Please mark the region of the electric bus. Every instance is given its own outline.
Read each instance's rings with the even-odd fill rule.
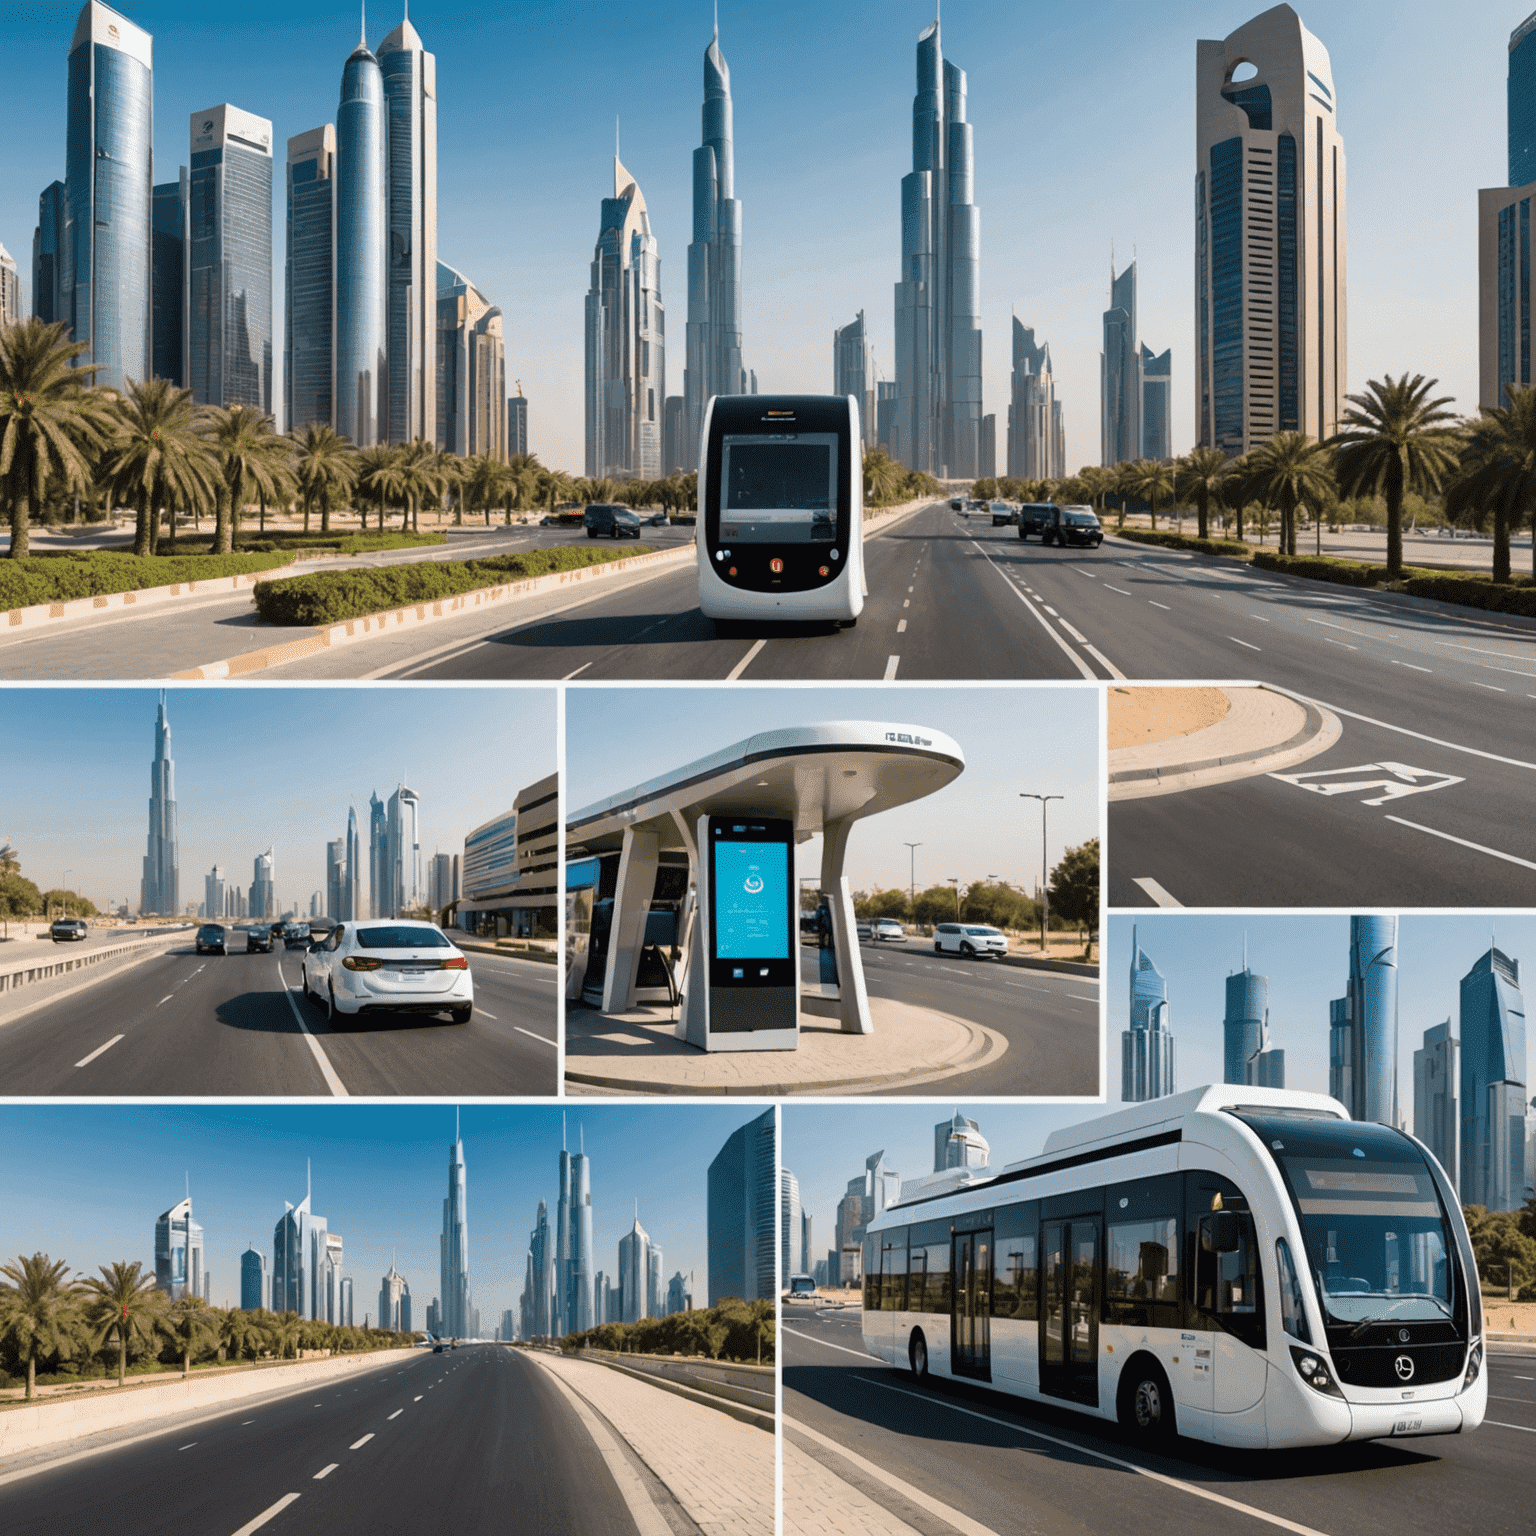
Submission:
[[[866,595],[863,550],[862,470],[858,405],[853,396],[713,396],[706,409],[700,459],[697,550],[700,608],[712,620],[830,622],[846,628],[856,623]]]
[[[905,1186],[898,1201],[869,1221],[863,1252],[863,1339],[869,1353],[924,1380],[932,1374],[983,1383],[998,1391],[1118,1420],[1133,1437],[1153,1441],[1176,1433],[1229,1446],[1272,1448],[1463,1432],[1482,1423],[1487,1402],[1481,1301],[1475,1262],[1459,1203],[1445,1172],[1421,1142],[1389,1126],[1351,1120],[1341,1103],[1325,1095],[1220,1084],[1160,1098],[1052,1135],[1041,1155],[991,1174],[957,1169]]]

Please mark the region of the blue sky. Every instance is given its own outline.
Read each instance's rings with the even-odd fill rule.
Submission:
[[[167,693],[179,816],[182,902],[203,900],[203,877],[216,861],[231,882],[249,886],[254,856],[274,843],[277,896],[307,912],[310,893],[324,887],[326,842],[345,835],[348,804],[357,805],[361,838],[367,839],[369,794],[386,801],[402,779],[421,796],[422,855],[462,853],[464,834],[510,807],[518,791],[556,768],[554,689],[543,688],[472,689],[373,685],[367,688],[173,687]],[[97,903],[139,900],[158,694],[143,688],[6,689],[0,746],[0,783],[33,782],[47,789],[6,798],[0,836],[15,843],[24,874],[46,889],[63,880]]]
[[[239,1256],[251,1241],[271,1259],[273,1229],[288,1203],[304,1198],[306,1157],[313,1163],[313,1207],[344,1239],[345,1272],[354,1276],[357,1322],[365,1310],[377,1318],[379,1285],[395,1249],[421,1324],[427,1302],[439,1293],[439,1236],[454,1122],[453,1106],[0,1106],[0,1143],[6,1147],[6,1177],[0,1187],[0,1225],[6,1259],[40,1250],[86,1274],[115,1259],[141,1260],[152,1273],[154,1219],[182,1197],[188,1175],[217,1305],[239,1302]],[[585,1105],[564,1112],[572,1151],[583,1135],[591,1166],[595,1268],[616,1273],[618,1242],[635,1215],[663,1252],[666,1275],[694,1270],[701,1304],[707,1296],[707,1168],[731,1132],[761,1112],[761,1106]],[[467,1104],[462,1108],[472,1288],[486,1334],[521,1294],[528,1240],[541,1197],[555,1216],[562,1111],[554,1108]]]
[[[1066,794],[1048,810],[1050,862],[1053,867],[1065,849],[1098,835],[1098,694],[1091,688],[942,688],[569,689],[566,702],[567,804],[572,812],[760,732],[792,724],[847,720],[888,720],[938,729],[960,743],[968,763],[960,777],[935,794],[879,814],[856,827],[848,840],[847,870],[853,889],[909,886],[909,841],[924,843],[915,853],[918,889],[957,878],[963,886],[991,875],[1033,889],[1039,878],[1040,818],[1038,802],[1019,800],[1019,791]],[[796,853],[802,874],[819,870],[819,838]]]
[[[1187,449],[1192,431],[1192,204],[1195,40],[1223,37],[1263,8],[1262,0],[1169,0],[1147,7],[1116,0],[951,0],[942,13],[945,53],[968,73],[982,231],[985,406],[1005,421],[1011,309],[1050,343],[1066,415],[1069,464],[1097,462],[1099,317],[1107,301],[1110,254],[1139,257],[1142,338],[1156,351],[1173,347],[1175,451]],[[645,193],[661,249],[664,300],[671,313],[668,391],[680,394],[692,151],[698,142],[709,3],[638,7],[611,0],[523,0],[498,8],[417,0],[411,16],[438,61],[440,108],[440,257],[468,274],[506,314],[509,386],[520,377],[530,400],[530,445],[552,464],[581,468],[582,307],[602,196],[609,190],[615,117],[622,118],[623,159]],[[721,0],[721,41],[734,77],[737,194],[745,203],[745,355],[764,389],[830,389],[830,331],[865,309],[880,367],[892,377],[892,289],[899,261],[899,178],[909,169],[915,40],[932,16],[932,0],[787,0],[768,8]],[[1433,0],[1376,0],[1297,7],[1330,51],[1349,175],[1349,376],[1352,388],[1383,372],[1424,371],[1472,411],[1476,392],[1476,189],[1504,183],[1506,40],[1526,6],[1480,3],[1455,17]],[[333,118],[342,67],[358,35],[357,8],[327,0],[245,9],[127,0],[125,13],[156,36],[156,179],[169,180],[186,158],[189,114],[225,100],[272,119],[277,143]],[[28,277],[38,192],[64,171],[64,61],[77,7],[71,0],[4,0],[8,146],[0,181],[0,236]],[[374,47],[399,19],[399,6],[374,4],[367,35]],[[273,210],[280,290],[284,208]]]

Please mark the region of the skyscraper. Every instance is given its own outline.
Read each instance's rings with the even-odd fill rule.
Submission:
[[[1110,305],[1102,316],[1103,348],[1101,355],[1101,465],[1111,466],[1141,457],[1142,436],[1141,423],[1142,390],[1141,361],[1137,338],[1136,262],[1131,262],[1117,278],[1111,265]]]
[[[374,792],[370,798],[369,870],[370,874],[370,887],[368,916],[375,918],[392,915],[391,885],[388,870],[388,817],[385,804]]]
[[[979,285],[979,210],[973,196],[973,131],[966,119],[966,75],[942,55],[939,21],[935,20],[920,36],[917,46],[917,91],[913,108],[913,169],[902,181],[902,273],[895,287],[896,406],[889,451],[907,467],[940,475],[970,478],[979,473],[982,402],[982,342]]]
[[[694,1278],[692,1272],[685,1276],[678,1270],[668,1283],[666,1303],[664,1315],[671,1315],[692,1310],[694,1290]]]
[[[780,1204],[780,1242],[779,1271],[781,1287],[787,1286],[790,1275],[798,1272],[797,1260],[799,1245],[802,1209],[797,1177],[789,1170],[781,1167],[779,1174]]]
[[[171,735],[168,721],[165,690],[161,690],[155,733],[155,754],[151,769],[151,791],[149,803],[147,848],[142,870],[140,908],[142,914],[176,915],[180,910],[179,881],[179,853],[174,761],[171,757]]]
[[[191,239],[191,179],[186,168],[181,167],[178,180],[153,187],[152,340],[152,361],[154,376],[185,389],[188,375],[187,262]]]
[[[248,916],[258,919],[269,919],[277,916],[275,889],[275,848],[271,846],[253,858],[253,880],[250,888]]]
[[[469,1269],[467,1211],[467,1174],[462,1140],[459,1136],[456,1112],[456,1138],[450,1149],[448,1194],[443,1203],[443,1224],[440,1245],[441,1285],[443,1333],[453,1337],[472,1336],[472,1306]]]
[[[776,1293],[776,1263],[778,1216],[775,1198],[776,1140],[774,1111],[771,1107],[732,1133],[709,1166],[707,1179],[708,1273],[709,1305],[713,1306],[732,1295],[747,1301],[772,1298]]]
[[[506,373],[503,316],[465,276],[440,261],[436,264],[435,417],[439,445],[465,458],[485,454],[500,462],[506,462]]]
[[[954,1168],[980,1169],[989,1166],[990,1145],[980,1131],[978,1122],[963,1115],[957,1109],[952,1117],[934,1125],[934,1173]]]
[[[20,287],[20,278],[16,262],[4,246],[0,244],[0,329],[19,320],[21,316]]]
[[[1224,1083],[1284,1088],[1284,1052],[1269,1048],[1268,977],[1255,974],[1248,968],[1245,943],[1242,971],[1228,974],[1225,985],[1226,1003],[1224,1019]]]
[[[650,1237],[639,1223],[637,1209],[631,1230],[621,1238],[618,1247],[618,1265],[621,1315],[617,1320],[626,1323],[636,1322],[648,1316],[647,1289],[650,1271]]]
[[[216,863],[205,878],[205,896],[204,909],[206,918],[212,921],[216,921],[225,915],[228,901],[227,883],[224,872]]]
[[[549,1225],[546,1201],[540,1200],[537,1210],[535,1227],[530,1236],[525,1294],[527,1298],[525,1337],[550,1337],[553,1331],[554,1311],[554,1251],[553,1234]]]
[[[568,1291],[567,1315],[573,1331],[584,1331],[596,1325],[594,1306],[592,1210],[589,1160],[584,1152],[584,1139],[578,1152],[571,1157],[571,1188],[570,1285]]]
[[[1330,1002],[1330,1094],[1345,1104],[1353,1118],[1397,1125],[1398,972],[1396,954],[1397,920],[1394,916],[1356,917],[1350,919],[1349,971],[1345,997]]]
[[[1133,926],[1133,950],[1130,968],[1129,1028],[1122,1032],[1122,1076],[1121,1097],[1124,1102],[1141,1102],[1175,1093],[1175,1046],[1165,979],[1140,947]]]
[[[748,393],[748,381],[742,358],[742,206],[734,191],[733,110],[729,68],[719,47],[718,25],[703,59],[702,143],[693,153],[692,241],[688,253],[688,295],[684,381],[683,448],[691,459],[699,445],[705,406],[712,395]]]
[[[343,1265],[344,1261],[343,1240],[340,1234],[328,1229],[317,1246],[316,1319],[334,1325],[343,1324],[345,1307]]]
[[[400,916],[418,907],[423,899],[420,841],[420,812],[419,797],[402,783],[390,798],[387,807],[385,850],[385,883],[382,893],[386,909],[373,915]]]
[[[1457,1103],[1459,1042],[1454,1035],[1452,1021],[1448,1019],[1424,1032],[1422,1048],[1415,1051],[1413,1060],[1414,1076],[1413,1134],[1430,1149],[1447,1173],[1454,1188],[1459,1188],[1459,1156],[1460,1128]]]
[[[866,450],[876,445],[876,383],[873,353],[862,309],[853,322],[833,332],[833,394],[840,396],[852,395],[858,401],[862,442]]]
[[[252,1245],[241,1255],[241,1310],[251,1311],[269,1309],[271,1304],[270,1279],[265,1255]]]
[[[585,456],[587,477],[658,479],[663,473],[663,436],[665,409],[665,325],[661,289],[659,248],[651,227],[645,198],[616,154],[613,163],[613,196],[602,198],[599,231],[590,270],[590,283],[585,302]]]
[[[1525,1200],[1525,1113],[1527,1090],[1525,1017],[1518,962],[1491,945],[1460,982],[1460,1195],[1464,1204],[1479,1204],[1492,1211],[1517,1210]]]
[[[310,424],[334,425],[335,262],[337,141],[334,125],[326,124],[288,139],[286,183],[285,393],[288,429],[301,432]]]
[[[646,1317],[659,1318],[665,1315],[666,1289],[664,1279],[664,1260],[662,1248],[653,1242],[647,1251],[646,1292]]]
[[[802,1213],[799,1255],[799,1272],[810,1274],[814,1263],[813,1242],[813,1225],[811,1211],[802,1208]]]
[[[191,116],[191,215],[188,254],[188,378],[197,404],[221,407],[242,404],[270,414],[272,406],[273,338],[272,291],[272,123],[226,103]]]
[[[32,314],[48,323],[71,322],[72,288],[67,285],[65,263],[66,190],[63,182],[54,181],[39,196],[39,222],[34,233],[32,275]]]
[[[361,876],[361,850],[356,808],[349,804],[344,854],[345,863],[340,917],[345,921],[356,921],[362,917],[360,884]]]
[[[555,1265],[556,1321],[554,1330],[559,1336],[572,1331],[570,1268],[571,1244],[571,1181],[570,1154],[563,1143],[558,1162],[558,1190],[555,1233]]]
[[[92,382],[122,391],[128,379],[147,379],[152,365],[152,226],[153,38],[122,15],[96,0],[88,0],[80,11],[69,52],[64,249],[65,318],[75,341],[87,343],[79,362],[98,367]]]
[[[389,391],[387,385],[387,252],[390,235],[387,173],[389,148],[382,77],[378,61],[362,37],[344,67],[336,127],[337,153],[335,275],[335,426],[358,447],[369,447],[388,438]]]
[[[1536,182],[1536,12],[1532,12],[1511,34],[1508,42],[1507,119],[1508,178],[1510,187],[1520,187]]]
[[[175,1300],[189,1295],[205,1299],[203,1227],[193,1218],[190,1195],[159,1216],[155,1229],[155,1266],[156,1288]]]
[[[1196,342],[1196,441],[1236,456],[1283,431],[1299,431],[1320,440],[1336,432],[1346,388],[1347,366],[1345,156],[1336,121],[1337,103],[1327,50],[1285,3],[1244,24],[1224,40],[1197,42],[1196,119],[1197,138],[1195,256]]]
[[[1012,322],[1012,355],[1011,396],[1007,419],[1006,472],[1009,477],[1031,479],[1055,479],[1063,476],[1066,468],[1058,451],[1055,432],[1056,406],[1053,374],[1048,343],[1036,344],[1034,328],[1025,328],[1015,315]]]
[[[381,1280],[378,1325],[381,1329],[403,1331],[409,1327],[408,1321],[402,1321],[402,1313],[409,1313],[409,1284],[398,1272],[395,1259],[392,1253],[391,1269]]]
[[[1140,349],[1140,369],[1142,382],[1141,405],[1141,458],[1156,461],[1164,461],[1173,459],[1171,415],[1171,348],[1155,355],[1143,342]]]
[[[382,80],[388,139],[388,288],[387,292],[388,438],[393,442],[440,441],[437,415],[438,267],[437,196],[438,113],[435,56],[425,50],[421,38],[407,16],[382,42],[377,57]],[[499,426],[504,385],[495,406]]]
[[[345,844],[341,838],[326,842],[326,916],[333,921],[341,921],[344,915],[343,907],[346,876],[345,855]]]
[[[519,383],[516,395],[509,398],[507,402],[508,419],[507,438],[507,457],[528,454],[528,403]],[[668,466],[668,472],[674,466]]]
[[[324,1295],[320,1280],[326,1257],[327,1219],[314,1214],[311,1209],[312,1194],[307,1173],[306,1195],[298,1206],[285,1202],[285,1212],[275,1226],[271,1294],[271,1304],[274,1311],[295,1311],[304,1321],[323,1318]]]

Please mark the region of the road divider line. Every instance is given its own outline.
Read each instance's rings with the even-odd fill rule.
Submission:
[[[298,1493],[289,1493],[282,1497],[261,1514],[234,1532],[232,1536],[250,1536],[301,1497]]]
[[[907,620],[904,618],[898,622],[897,629],[898,634],[906,632],[907,626]]]
[[[1500,1422],[1502,1421],[1490,1421],[1485,1419],[1483,1422],[1494,1427],[1500,1427],[1530,1433],[1536,1433],[1536,1428],[1528,1426],[1521,1426]]]
[[[198,1442],[191,1442],[177,1449],[179,1451],[184,1451],[195,1447]]]
[[[485,1010],[477,1005],[474,1011],[489,1019],[499,1022],[496,1016],[490,1014]]]
[[[1432,675],[1432,669],[1423,666],[1419,666],[1394,659],[1389,659],[1391,664],[1400,666]]]
[[[883,677],[883,681],[890,681],[896,678],[900,659],[899,655],[890,655],[888,659]]]
[[[339,1467],[338,1463],[330,1463],[314,1475],[313,1480],[322,1480]]]
[[[349,1447],[350,1451],[357,1451],[374,1438],[374,1434],[370,1431]]]
[[[1088,643],[1085,636],[1067,621],[1058,617],[1058,621],[1066,632],[1076,641],[1080,644],[1085,645]]]
[[[1164,611],[1172,611],[1170,605],[1163,604],[1152,600],[1148,600],[1149,605],[1156,607]]]
[[[290,1009],[303,1037],[307,1042],[328,1087],[334,1097],[349,1097],[348,1091],[335,1071],[318,1040],[310,1033],[279,964],[278,971]]]
[[[1133,883],[1137,886],[1160,907],[1177,908],[1183,905],[1173,897],[1152,877],[1138,877],[1133,879]]]
[[[163,1005],[164,1001],[171,1001],[174,994],[168,994],[160,1000],[155,1006],[157,1007]]]
[[[1134,595],[1126,589],[1121,589],[1113,586],[1106,582],[1103,584],[1106,589],[1117,593],[1121,595]]]
[[[563,677],[561,681],[568,681],[577,677],[583,672],[589,668],[593,663],[589,661]]]
[[[514,1026],[515,1030],[554,1048],[557,1048],[557,1042],[548,1038],[537,1034],[520,1026]]]
[[[727,675],[726,681],[736,681],[764,648],[767,642],[765,638],[757,640],[747,653]]]
[[[405,1410],[401,1409],[391,1413],[388,1417],[388,1421],[392,1421],[400,1416]]]
[[[1368,716],[1336,707],[1291,691],[1277,684],[1266,685],[1304,703],[1311,703],[1331,710],[1334,714],[1349,718],[1454,751],[1511,766],[1536,771],[1536,763],[1454,743]]]
[[[1503,693],[1507,692],[1507,689],[1496,685],[1491,685],[1474,680],[1472,680],[1472,685],[1491,691],[1495,691]]]
[[[1228,636],[1229,639],[1243,647],[1258,652],[1261,648],[1248,642],[1241,640],[1236,637]]]
[[[1536,862],[1520,858],[1512,854],[1488,847],[1405,819],[1394,815],[1388,815],[1385,819],[1399,824],[1528,869],[1536,870]]]
[[[1099,681],[1092,670],[1046,620],[1022,589],[997,564],[979,542],[972,540],[973,545],[999,574],[1008,588],[1015,595],[1051,638],[1068,657],[1083,677],[1092,681]]]
[[[1106,670],[1112,678],[1122,680],[1126,675],[1117,668],[1093,645],[1084,641],[1084,647]]]
[[[82,1059],[74,1065],[78,1068],[82,1068],[102,1055],[113,1046],[124,1038],[123,1034],[118,1034]]]

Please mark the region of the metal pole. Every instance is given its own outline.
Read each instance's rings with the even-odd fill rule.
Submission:
[[[1049,899],[1047,879],[1048,853],[1047,826],[1047,813],[1048,801],[1056,799],[1064,799],[1064,795],[1043,795],[1027,792],[1021,792],[1019,798],[1033,798],[1039,800],[1042,806],[1042,872],[1040,885],[1041,901],[1041,946],[1042,954],[1046,954],[1048,938]]]
[[[920,842],[910,842],[905,844],[909,849],[909,906],[914,924],[916,920],[915,909],[915,848],[924,845]]]

